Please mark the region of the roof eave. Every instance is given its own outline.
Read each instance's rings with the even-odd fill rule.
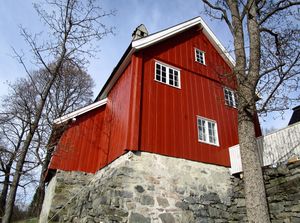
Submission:
[[[232,69],[235,65],[235,61],[231,55],[229,53],[218,39],[216,36],[206,23],[200,18],[203,29],[204,34],[206,34],[206,35],[210,41],[219,52],[223,58],[228,64]]]
[[[120,65],[116,67],[117,69],[111,75],[105,85],[102,89],[100,93],[97,97],[98,98],[101,100],[107,97],[108,94],[118,79],[131,61],[131,57],[135,51],[137,49],[130,47],[130,51],[125,54],[125,58],[121,59],[122,63],[120,63]]]
[[[80,115],[84,114],[88,112],[104,105],[107,103],[107,98],[104,99],[99,101],[91,104],[82,108],[65,115],[54,120],[53,123],[56,125],[58,125],[63,123],[71,119],[75,118]]]

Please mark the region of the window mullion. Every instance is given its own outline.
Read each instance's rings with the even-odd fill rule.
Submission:
[[[208,121],[205,121],[205,126],[206,126],[205,130],[207,131],[205,131],[206,137],[206,142],[209,142],[209,132],[208,125]]]
[[[169,76],[170,74],[169,69],[171,68],[167,67],[166,72],[167,72],[166,75],[166,82],[169,86],[170,85],[169,80]]]

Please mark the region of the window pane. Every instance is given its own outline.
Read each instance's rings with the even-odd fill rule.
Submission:
[[[162,78],[161,81],[165,83],[166,83],[166,67],[162,66],[162,70],[161,74]]]
[[[179,80],[178,75],[179,75],[178,71],[174,71],[174,72],[175,86],[178,87],[179,87],[179,85],[178,78]]]
[[[200,119],[198,121],[198,126],[199,140],[204,141],[206,141],[206,137],[205,130],[206,132],[205,127],[205,121]]]
[[[217,130],[216,123],[213,121],[206,120],[204,117],[203,119],[199,117],[197,118],[198,132],[198,140],[212,144],[217,145],[218,143],[217,134]]]
[[[202,64],[205,64],[205,53],[204,52],[199,50],[200,49],[196,49],[196,61]]]
[[[209,142],[215,144],[216,144],[216,140],[215,127],[215,123],[211,122],[208,122],[209,130]]]
[[[224,89],[224,93],[225,101],[226,104],[232,107],[235,107],[236,106],[235,101],[235,94],[232,90],[228,89]]]
[[[159,81],[161,80],[161,66],[158,64],[156,64],[156,74],[155,79]]]
[[[174,85],[174,74],[172,73],[174,73],[173,69],[169,68],[169,83],[170,85]]]

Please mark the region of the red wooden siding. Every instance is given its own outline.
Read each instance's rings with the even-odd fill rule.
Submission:
[[[193,160],[229,166],[229,158],[228,147],[233,145],[238,144],[237,125],[237,110],[229,107],[225,105],[223,89],[224,84],[234,88],[235,83],[222,78],[222,74],[229,74],[231,70],[201,31],[197,29],[192,29],[173,38],[142,51],[145,59],[144,66],[141,131],[140,150]],[[176,88],[154,81],[154,72],[155,60],[163,62],[178,68],[181,70],[181,89]],[[197,122],[196,119],[197,115],[212,119],[217,122],[219,141],[220,147],[198,142]],[[194,47],[206,52],[206,65],[201,65],[195,61]]]
[[[93,173],[105,166],[124,153],[128,143],[126,140],[128,136],[129,122],[130,96],[132,93],[132,74],[134,66],[129,65],[125,70],[111,91],[108,96],[108,101],[106,105],[89,112],[78,117],[75,123],[72,123],[70,127],[65,131],[61,138],[56,151],[50,163],[49,169],[55,169],[81,171]],[[134,62],[135,66],[138,65]]]
[[[127,148],[127,142],[126,140],[128,135],[129,121],[130,98],[130,94],[132,89],[132,71],[133,67],[131,63],[128,66],[112,89],[108,96],[107,112],[109,121],[107,123],[110,127],[108,147],[109,149],[108,159],[108,163],[109,163],[124,153]]]
[[[141,109],[140,111],[141,105],[141,96],[142,88],[141,90],[142,82],[142,71],[143,73],[142,66],[142,57],[139,55],[133,55],[132,57],[131,68],[131,75],[132,79],[131,80],[130,99],[129,114],[128,127],[127,132],[128,130],[126,149],[131,150],[138,150],[139,148],[139,133],[140,121]]]
[[[105,106],[101,107],[82,115],[77,118],[76,122],[72,123],[68,129],[64,133],[61,138],[56,150],[53,156],[50,164],[49,169],[54,169],[71,170],[89,172],[94,172],[103,166],[107,165],[107,148],[103,144],[101,140],[101,135],[103,127],[103,123],[105,115]]]

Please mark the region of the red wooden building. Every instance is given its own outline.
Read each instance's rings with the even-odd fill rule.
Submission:
[[[142,24],[135,32],[135,38],[131,43],[98,96],[95,103],[55,120],[56,124],[69,122],[69,127],[63,134],[57,146],[49,167],[50,170],[72,170],[90,172],[94,173],[128,151],[143,151],[192,160],[226,166],[230,165],[228,147],[238,144],[237,115],[235,92],[235,82],[231,75],[234,61],[209,28],[201,18],[198,17],[188,21],[150,35]],[[260,134],[260,128],[257,124],[257,134]]]

